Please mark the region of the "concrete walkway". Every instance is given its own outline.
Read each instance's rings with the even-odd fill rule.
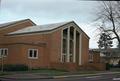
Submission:
[[[24,80],[28,80],[41,79],[49,79],[62,78],[76,77],[90,76],[99,75],[109,74],[113,74],[120,73],[120,72],[103,72],[103,73],[89,74],[78,74],[74,75],[76,74],[72,75],[67,74],[69,75],[55,76],[53,76],[43,75],[39,73],[31,73],[21,74],[17,74],[7,75],[0,77],[0,79],[11,79],[16,80],[14,79]]]

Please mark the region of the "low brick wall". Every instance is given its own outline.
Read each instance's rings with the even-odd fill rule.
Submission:
[[[73,71],[82,70],[95,70],[102,71],[106,70],[106,65],[103,63],[90,63],[80,66],[76,65],[78,64],[72,63],[51,63],[50,68],[61,69],[69,71]]]
[[[88,63],[88,67],[95,68],[93,69],[98,70],[103,71],[101,70],[106,70],[106,65],[103,63]]]
[[[77,65],[74,63],[51,63],[50,66],[50,68],[61,69],[69,71],[76,71],[77,69]]]

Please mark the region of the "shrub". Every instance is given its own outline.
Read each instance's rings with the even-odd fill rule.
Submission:
[[[28,66],[21,64],[6,64],[8,65],[4,65],[4,71],[24,71],[28,70]],[[1,68],[0,67],[0,69],[1,69]]]
[[[109,63],[106,63],[106,70],[110,70],[110,66],[111,67]]]
[[[35,68],[31,70],[46,70],[55,71],[68,72],[67,70],[63,69],[50,68],[39,68],[35,69]]]

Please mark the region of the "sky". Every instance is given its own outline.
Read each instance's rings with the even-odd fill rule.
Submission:
[[[98,6],[100,1],[89,1],[71,0],[1,0],[0,15],[0,23],[2,23],[12,21],[18,20],[25,19],[29,18],[30,19],[34,22],[39,25],[44,24],[60,22],[66,21],[70,21],[72,20],[76,22],[80,27],[80,28],[84,30],[86,34],[90,37],[90,43],[89,47],[92,48],[97,48],[97,39],[96,35],[97,33],[96,28],[93,24],[94,22],[96,9],[98,9]]]

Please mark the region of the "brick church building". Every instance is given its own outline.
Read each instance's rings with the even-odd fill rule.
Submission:
[[[3,56],[4,64],[23,64],[28,66],[31,68],[56,68],[60,69],[62,68],[64,69],[75,70],[75,69],[85,65],[88,63],[89,51],[89,38],[87,34],[73,21],[56,23],[41,25],[37,25],[29,19],[24,19],[26,20],[15,21],[2,24],[0,24],[0,63],[1,61],[1,56]]]

